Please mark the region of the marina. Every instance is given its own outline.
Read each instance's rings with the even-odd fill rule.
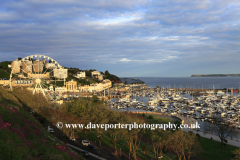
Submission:
[[[238,92],[227,92],[211,90],[207,90],[206,92],[195,92],[184,90],[186,91],[174,91],[174,89],[162,89],[160,90],[152,89],[151,91],[143,92],[132,92],[132,94],[126,94],[124,98],[115,98],[110,101],[109,105],[113,110],[128,111],[138,113],[155,114],[159,114],[165,116],[171,117],[172,121],[178,120],[185,124],[193,124],[197,122],[200,126],[199,131],[204,131],[204,125],[207,123],[214,123],[220,116],[222,119],[221,124],[226,125],[235,129],[238,130],[240,129],[239,121],[240,113],[240,96]],[[231,139],[239,141],[239,135],[231,136]]]

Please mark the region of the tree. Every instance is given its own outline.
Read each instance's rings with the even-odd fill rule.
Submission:
[[[179,129],[181,124],[183,124],[181,122],[177,120],[178,121],[174,121],[174,124],[177,125],[176,130],[178,130]]]
[[[127,129],[123,130],[124,131],[123,134],[124,138],[126,139],[129,146],[130,152],[134,153],[133,154],[134,160],[137,160],[136,151],[139,147],[142,135],[143,135],[143,129],[137,128],[132,128],[131,131],[128,125]],[[125,123],[128,124],[134,124],[135,121],[136,123],[137,124],[142,124],[146,121],[144,121],[137,115],[131,113],[125,112],[126,116],[125,119]]]
[[[231,126],[231,132],[230,130],[231,134],[230,132],[231,141],[232,139],[232,137],[237,136],[239,133],[238,129],[235,127]]]
[[[94,114],[94,111],[96,107],[92,102],[88,100],[83,98],[78,98],[80,99],[76,99],[70,103],[66,103],[65,106],[62,107],[66,112],[76,116],[81,119],[82,122],[81,123],[85,125],[83,126],[87,126],[90,123],[88,122],[93,122],[93,119],[95,119],[96,114]],[[85,138],[86,140],[88,135],[91,130],[91,128],[83,127],[81,131],[84,132]]]
[[[147,153],[149,152],[149,148],[146,146],[144,146],[142,150],[145,155],[145,159],[147,159]]]
[[[188,146],[186,145],[189,145],[189,141],[190,141],[188,137],[189,136],[188,133],[185,133],[181,130],[176,130],[169,139],[168,146],[168,148],[176,153],[179,159],[180,160],[181,160],[182,156],[185,160],[186,159],[185,156],[185,152]]]
[[[120,128],[110,128],[106,131],[109,133],[111,143],[113,144],[114,148],[115,152],[114,150],[115,156],[117,153],[117,145],[116,147],[118,139],[120,139],[122,133],[122,129]],[[123,120],[124,118],[124,114],[122,112],[114,111],[116,112],[112,112],[109,116],[111,117],[109,117],[111,125],[112,124],[116,124],[124,122]]]
[[[107,69],[105,72],[105,75],[110,75],[109,71]]]
[[[219,117],[217,117],[213,124],[209,123],[205,123],[204,126],[204,132],[212,134],[212,133],[217,135],[220,138],[221,142],[221,146],[224,147],[227,141],[225,141],[227,137],[228,137],[235,133],[235,132],[234,128],[230,127],[227,125],[222,124],[221,122],[223,122],[223,118]]]
[[[202,151],[202,149],[200,145],[200,144],[197,139],[198,139],[196,135],[192,133],[187,133],[188,135],[188,139],[186,147],[186,151],[188,158],[188,160],[190,160],[190,157],[193,155],[201,155]]]
[[[52,124],[57,124],[58,122],[62,122],[64,124],[77,124],[81,123],[81,119],[75,116],[76,115],[71,115],[63,111],[58,108],[54,109],[51,108],[49,111],[50,111],[51,115],[49,119],[50,122],[52,122]],[[79,130],[78,126],[77,128],[74,128],[72,125],[71,128],[66,128],[68,127],[63,126],[63,128],[61,128],[62,132],[66,135],[65,139],[64,139],[66,143],[67,138],[66,140],[66,138],[72,137],[76,137],[74,135],[74,130]]]
[[[97,95],[93,95],[92,98],[92,103],[98,103],[99,101],[99,99]]]
[[[159,129],[157,129],[152,131],[151,140],[152,138],[152,143],[155,155],[155,159],[158,159],[158,157],[162,156],[164,148],[165,149],[167,149],[168,145],[168,142],[171,135],[171,132],[170,131],[166,131]]]
[[[96,124],[108,124],[109,120],[109,116],[111,111],[104,106],[97,105],[94,111],[96,113],[93,113],[97,116],[93,116],[96,118],[92,121]],[[105,129],[100,127],[96,127],[97,135],[99,144],[100,144],[100,149],[101,147],[101,143],[100,143],[103,136]]]
[[[235,154],[234,160],[240,160],[240,148],[237,149],[231,152],[234,154]]]

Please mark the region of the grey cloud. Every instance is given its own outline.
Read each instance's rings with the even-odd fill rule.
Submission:
[[[174,67],[186,69],[188,64],[191,65],[205,63],[203,67],[211,66],[215,63],[223,63],[224,60],[233,61],[240,58],[238,53],[240,49],[239,40],[240,30],[238,17],[240,16],[239,1],[213,1],[205,0],[200,2],[187,0],[153,1],[138,0],[130,1],[89,1],[67,0],[40,1],[36,0],[26,0],[24,1],[10,1],[0,2],[0,44],[1,56],[5,53],[10,53],[7,59],[38,53],[48,55],[66,65],[73,67],[81,67],[85,68],[98,67],[102,70],[106,69],[110,66],[114,70],[122,73],[117,65],[125,64],[121,67],[126,70],[129,67],[139,68],[139,70],[145,70],[146,66],[155,68],[168,66],[170,64],[169,70],[173,70]]]

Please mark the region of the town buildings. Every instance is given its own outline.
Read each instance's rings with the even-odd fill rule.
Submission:
[[[68,69],[60,68],[59,69],[55,68],[54,70],[53,68],[53,76],[60,79],[63,79],[68,77]]]
[[[28,78],[36,78],[34,79],[41,78],[50,78],[50,74],[51,73],[47,72],[44,74],[38,74],[28,73]]]
[[[76,91],[77,89],[77,82],[72,80],[67,82],[66,83],[66,87],[67,91]]]
[[[82,72],[78,72],[75,76],[74,74],[74,77],[79,78],[86,78],[86,74],[85,71],[80,71]]]
[[[100,72],[96,71],[92,71],[91,74],[92,77],[101,81],[103,80],[103,76]]]
[[[110,80],[106,79],[104,80],[100,83],[91,84],[89,85],[85,85],[83,86],[79,85],[78,90],[79,88],[79,92],[100,92],[104,90],[112,87],[112,82]]]

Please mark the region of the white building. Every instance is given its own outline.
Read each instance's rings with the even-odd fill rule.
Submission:
[[[78,72],[75,76],[74,74],[74,77],[79,78],[85,78],[86,76],[86,75],[85,71],[80,71],[82,72]]]
[[[15,79],[14,84],[33,84],[32,80],[16,80]]]
[[[46,62],[45,67],[49,69],[53,69],[57,68],[57,65],[54,63],[47,63]]]
[[[92,77],[96,79],[103,80],[103,76],[100,72],[96,71],[92,71],[91,74]]]
[[[92,84],[88,85],[80,86],[78,88],[80,92],[100,92],[104,90],[112,87],[112,82],[110,80],[106,79],[103,81],[104,82]]]
[[[55,92],[66,92],[67,91],[66,87],[55,87]]]
[[[54,76],[53,74],[54,77],[64,79],[62,78],[67,78],[68,74],[68,69],[61,68],[59,69],[53,69]]]

